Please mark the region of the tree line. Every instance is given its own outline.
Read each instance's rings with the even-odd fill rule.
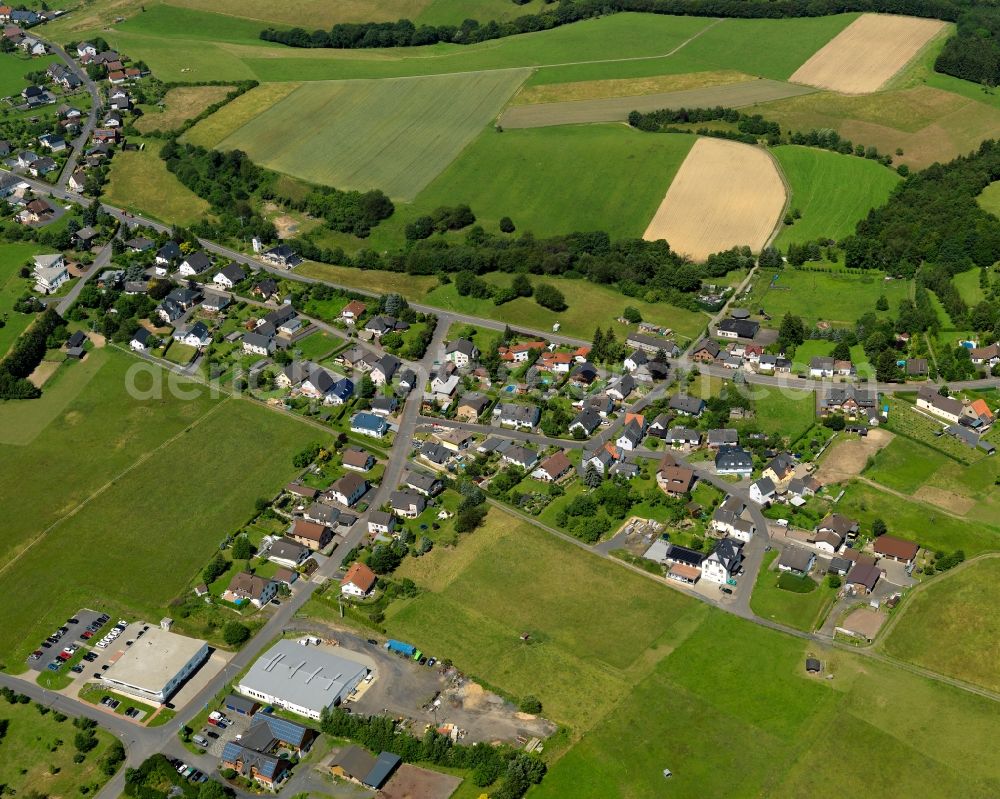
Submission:
[[[544,761],[507,745],[493,746],[486,744],[471,745],[458,744],[433,729],[428,729],[421,739],[398,728],[394,719],[387,716],[350,714],[339,708],[324,709],[320,724],[322,732],[332,737],[354,741],[372,751],[390,751],[409,763],[427,763],[462,770],[471,770],[471,780],[479,787],[498,785],[489,794],[492,799],[520,799],[532,785],[540,783],[546,771]]]
[[[935,70],[986,85],[996,85],[1000,80],[1000,6],[968,0],[815,0],[805,3],[795,0],[562,0],[558,5],[506,21],[491,20],[484,23],[468,18],[459,25],[418,25],[406,18],[393,22],[340,23],[328,30],[278,29],[271,27],[261,31],[260,39],[295,47],[353,49],[425,46],[439,43],[470,44],[550,29],[603,15],[626,12],[730,18],[764,18],[773,19],[824,16],[849,12],[874,12],[934,18],[957,23],[957,33],[948,39],[935,62]]]
[[[892,164],[892,156],[880,153],[875,147],[856,144],[830,129],[788,132],[786,136],[782,134],[780,124],[759,114],[747,114],[731,108],[717,106],[701,108],[660,109],[644,113],[634,110],[627,116],[630,126],[646,132],[690,133],[690,130],[675,127],[680,124],[696,124],[702,122],[720,121],[737,125],[738,131],[719,130],[703,127],[695,131],[697,135],[728,139],[755,145],[762,140],[769,146],[792,144],[820,148],[846,155],[853,155],[877,161],[888,167]]]
[[[64,324],[63,320],[53,307],[48,307],[16,341],[12,348],[0,363],[0,399],[32,399],[41,396],[41,391],[26,379],[41,362],[47,350],[49,337],[55,329]]]

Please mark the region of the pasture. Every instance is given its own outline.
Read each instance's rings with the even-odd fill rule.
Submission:
[[[984,293],[980,283],[980,278],[981,270],[976,268],[959,273],[953,276],[952,280],[955,286],[962,298],[969,306],[973,306],[984,299]]]
[[[825,238],[839,240],[853,233],[856,225],[873,208],[883,205],[900,178],[896,173],[874,161],[807,147],[788,145],[774,148],[770,151],[778,161],[791,189],[790,207],[799,210],[802,216],[790,226],[783,225],[775,242],[778,247]]]
[[[1000,599],[1000,557],[989,556],[981,560],[961,566],[934,579],[912,592],[882,645],[884,651],[894,657],[994,691],[1000,691],[1000,673],[995,666],[1000,659],[1000,616],[994,611]]]
[[[184,122],[199,115],[212,105],[223,100],[232,88],[228,86],[193,86],[171,88],[165,94],[162,108],[154,107],[145,107],[143,116],[136,121],[135,126],[142,133],[153,131],[171,131],[181,127]]]
[[[682,134],[647,135],[621,125],[586,126],[497,132],[487,129],[408,206],[398,207],[396,215],[373,232],[376,239],[384,233],[399,241],[405,223],[440,206],[468,203],[481,225],[494,232],[503,216],[511,217],[519,231],[529,231],[541,237],[580,231],[605,230],[612,238],[639,237],[662,199],[664,187],[673,179],[696,139]]]
[[[909,296],[910,283],[903,280],[885,280],[880,273],[858,275],[840,271],[818,272],[785,269],[775,273],[763,273],[754,281],[751,298],[747,306],[756,309],[763,308],[772,319],[770,325],[777,327],[786,312],[800,316],[808,327],[815,326],[819,320],[840,327],[852,326],[862,314],[873,310],[880,296],[885,295],[893,312],[897,309],[899,300]]]
[[[815,54],[790,76],[791,81],[848,94],[862,94],[875,92],[882,87],[911,61],[930,40],[946,29],[946,23],[937,20],[877,14],[863,14]]]
[[[518,70],[413,79],[309,83],[302,86],[224,139],[218,146],[222,150],[241,149],[257,162],[283,173],[344,189],[381,189],[397,200],[411,200],[436,177],[495,117],[527,73]]]
[[[166,167],[159,154],[162,143],[154,139],[145,141],[145,149],[138,151],[124,151],[117,154],[111,163],[110,177],[103,196],[107,202],[136,213],[142,213],[160,221],[182,225],[190,225],[204,217],[209,209],[209,204],[184,186]]]
[[[700,88],[635,96],[614,97],[512,106],[503,113],[500,122],[506,128],[530,128],[554,125],[625,121],[632,110],[648,112],[664,108],[723,107],[741,107],[811,92],[808,88],[787,83],[765,79],[752,79],[747,81]]]
[[[544,104],[571,101],[635,97],[700,89],[743,83],[753,78],[749,75],[735,70],[717,70],[677,74],[655,75],[647,77],[593,80],[547,84],[533,84],[536,72],[518,92],[511,101],[511,105],[534,104]]]
[[[0,53],[0,98],[18,94],[28,85],[24,78],[25,73],[37,71],[44,71],[50,63],[59,61],[58,56],[50,55],[38,57],[31,57],[19,51],[8,53]]]
[[[795,440],[809,429],[815,420],[815,410],[816,404],[814,392],[797,390],[793,387],[756,386],[746,390],[754,396],[755,422],[762,432],[771,433],[780,433],[788,438],[790,442]]]
[[[643,235],[646,240],[666,239],[674,251],[702,261],[710,254],[736,246],[748,245],[757,252],[765,246],[785,207],[785,188],[777,169],[767,152],[757,147],[719,139],[704,138],[697,141],[669,186],[667,193]]]
[[[2,707],[2,717],[8,724],[2,743],[4,756],[0,758],[0,784],[6,785],[7,791],[31,796],[32,791],[55,797],[64,797],[76,794],[80,786],[105,783],[108,779],[97,766],[114,738],[112,734],[99,728],[94,730],[99,743],[80,764],[72,761],[76,751],[73,740],[76,730],[71,719],[56,720],[55,714],[47,711],[44,716],[34,704],[9,704],[5,701]]]
[[[0,587],[24,600],[0,628],[0,654],[13,669],[47,631],[77,608],[97,600],[102,607],[155,618],[194,575],[222,539],[250,517],[256,497],[271,495],[294,474],[289,456],[321,434],[301,422],[241,400],[222,400],[205,397],[206,389],[174,381],[192,395],[184,400],[165,386],[160,398],[134,399],[127,390],[130,368],[141,362],[111,350],[101,350],[104,360],[75,397],[67,397],[33,440],[22,446],[0,444],[0,503],[5,509]],[[0,405],[0,426],[31,412],[32,402]],[[135,384],[141,391],[151,388],[151,374],[163,380],[165,372],[145,364]],[[233,481],[232,465],[239,464],[240,480]],[[66,449],[67,436],[72,436],[74,447]]]
[[[399,573],[425,589],[417,598],[391,606],[385,625],[391,634],[453,661],[466,672],[517,697],[530,691],[541,699],[545,716],[569,725],[570,749],[550,766],[549,774],[534,792],[543,797],[654,797],[662,794],[664,767],[672,770],[670,795],[682,797],[765,795],[838,797],[844,780],[815,777],[816,763],[832,731],[850,729],[850,751],[870,764],[885,796],[906,796],[921,780],[904,766],[920,757],[922,774],[932,772],[943,795],[987,794],[1000,787],[987,753],[1000,724],[991,701],[874,661],[768,630],[687,599],[680,593],[510,519],[493,508],[483,529],[462,538],[456,549],[436,549],[423,558],[406,560]],[[817,654],[833,681],[807,678],[803,666],[806,654]],[[575,585],[571,603],[558,586]],[[634,731],[642,730],[646,745],[635,745]],[[731,746],[734,734],[743,743]]]

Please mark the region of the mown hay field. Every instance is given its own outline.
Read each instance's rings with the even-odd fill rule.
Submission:
[[[162,142],[150,139],[146,141],[144,150],[119,152],[113,160],[109,181],[103,197],[107,202],[134,212],[140,212],[167,223],[190,225],[204,217],[209,209],[209,203],[185,187],[168,169],[159,155]]]
[[[183,123],[197,116],[214,104],[223,100],[233,88],[229,86],[191,86],[170,88],[164,97],[162,109],[150,107],[135,123],[138,130],[143,133],[154,131],[171,131],[181,127]]]
[[[471,74],[377,81],[318,82],[303,85],[218,143],[221,150],[241,149],[258,163],[287,174],[344,189],[381,189],[397,200],[411,200],[461,152],[490,123],[523,80],[527,71],[511,70]]]
[[[198,122],[181,137],[182,142],[209,148],[213,148],[231,134],[263,113],[302,85],[298,82],[263,83],[245,93],[206,118]]]
[[[615,97],[513,106],[502,114],[501,123],[506,128],[521,128],[583,123],[625,121],[632,110],[647,112],[664,108],[725,107],[739,107],[810,93],[809,88],[767,79],[751,80],[744,82],[638,96]]]
[[[766,151],[749,145],[718,139],[704,138],[697,141],[678,172],[643,236],[647,240],[666,239],[673,250],[697,260],[733,246],[748,245],[756,251],[763,248],[780,218],[785,204],[785,188],[774,163]]]
[[[808,60],[790,77],[791,81],[849,94],[861,94],[874,92],[881,88],[916,56],[928,42],[945,28],[946,24],[938,20],[877,14],[863,14]]]
[[[778,161],[791,189],[790,207],[802,213],[792,226],[784,226],[776,240],[778,246],[815,240],[822,237],[838,240],[854,232],[857,222],[866,216],[870,209],[883,205],[900,179],[896,172],[872,160],[806,147],[790,145],[773,148],[771,152]]]

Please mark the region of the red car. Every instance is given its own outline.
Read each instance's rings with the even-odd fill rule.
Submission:
[[[88,640],[93,636],[93,632],[89,630],[87,630],[81,635],[81,639]]]
[[[71,658],[73,656],[64,652],[60,652],[57,656],[58,659],[64,662]]]

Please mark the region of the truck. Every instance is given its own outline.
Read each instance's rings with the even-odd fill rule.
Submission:
[[[391,638],[385,645],[385,648],[390,651],[400,654],[407,657],[412,657],[416,650],[414,646]]]

